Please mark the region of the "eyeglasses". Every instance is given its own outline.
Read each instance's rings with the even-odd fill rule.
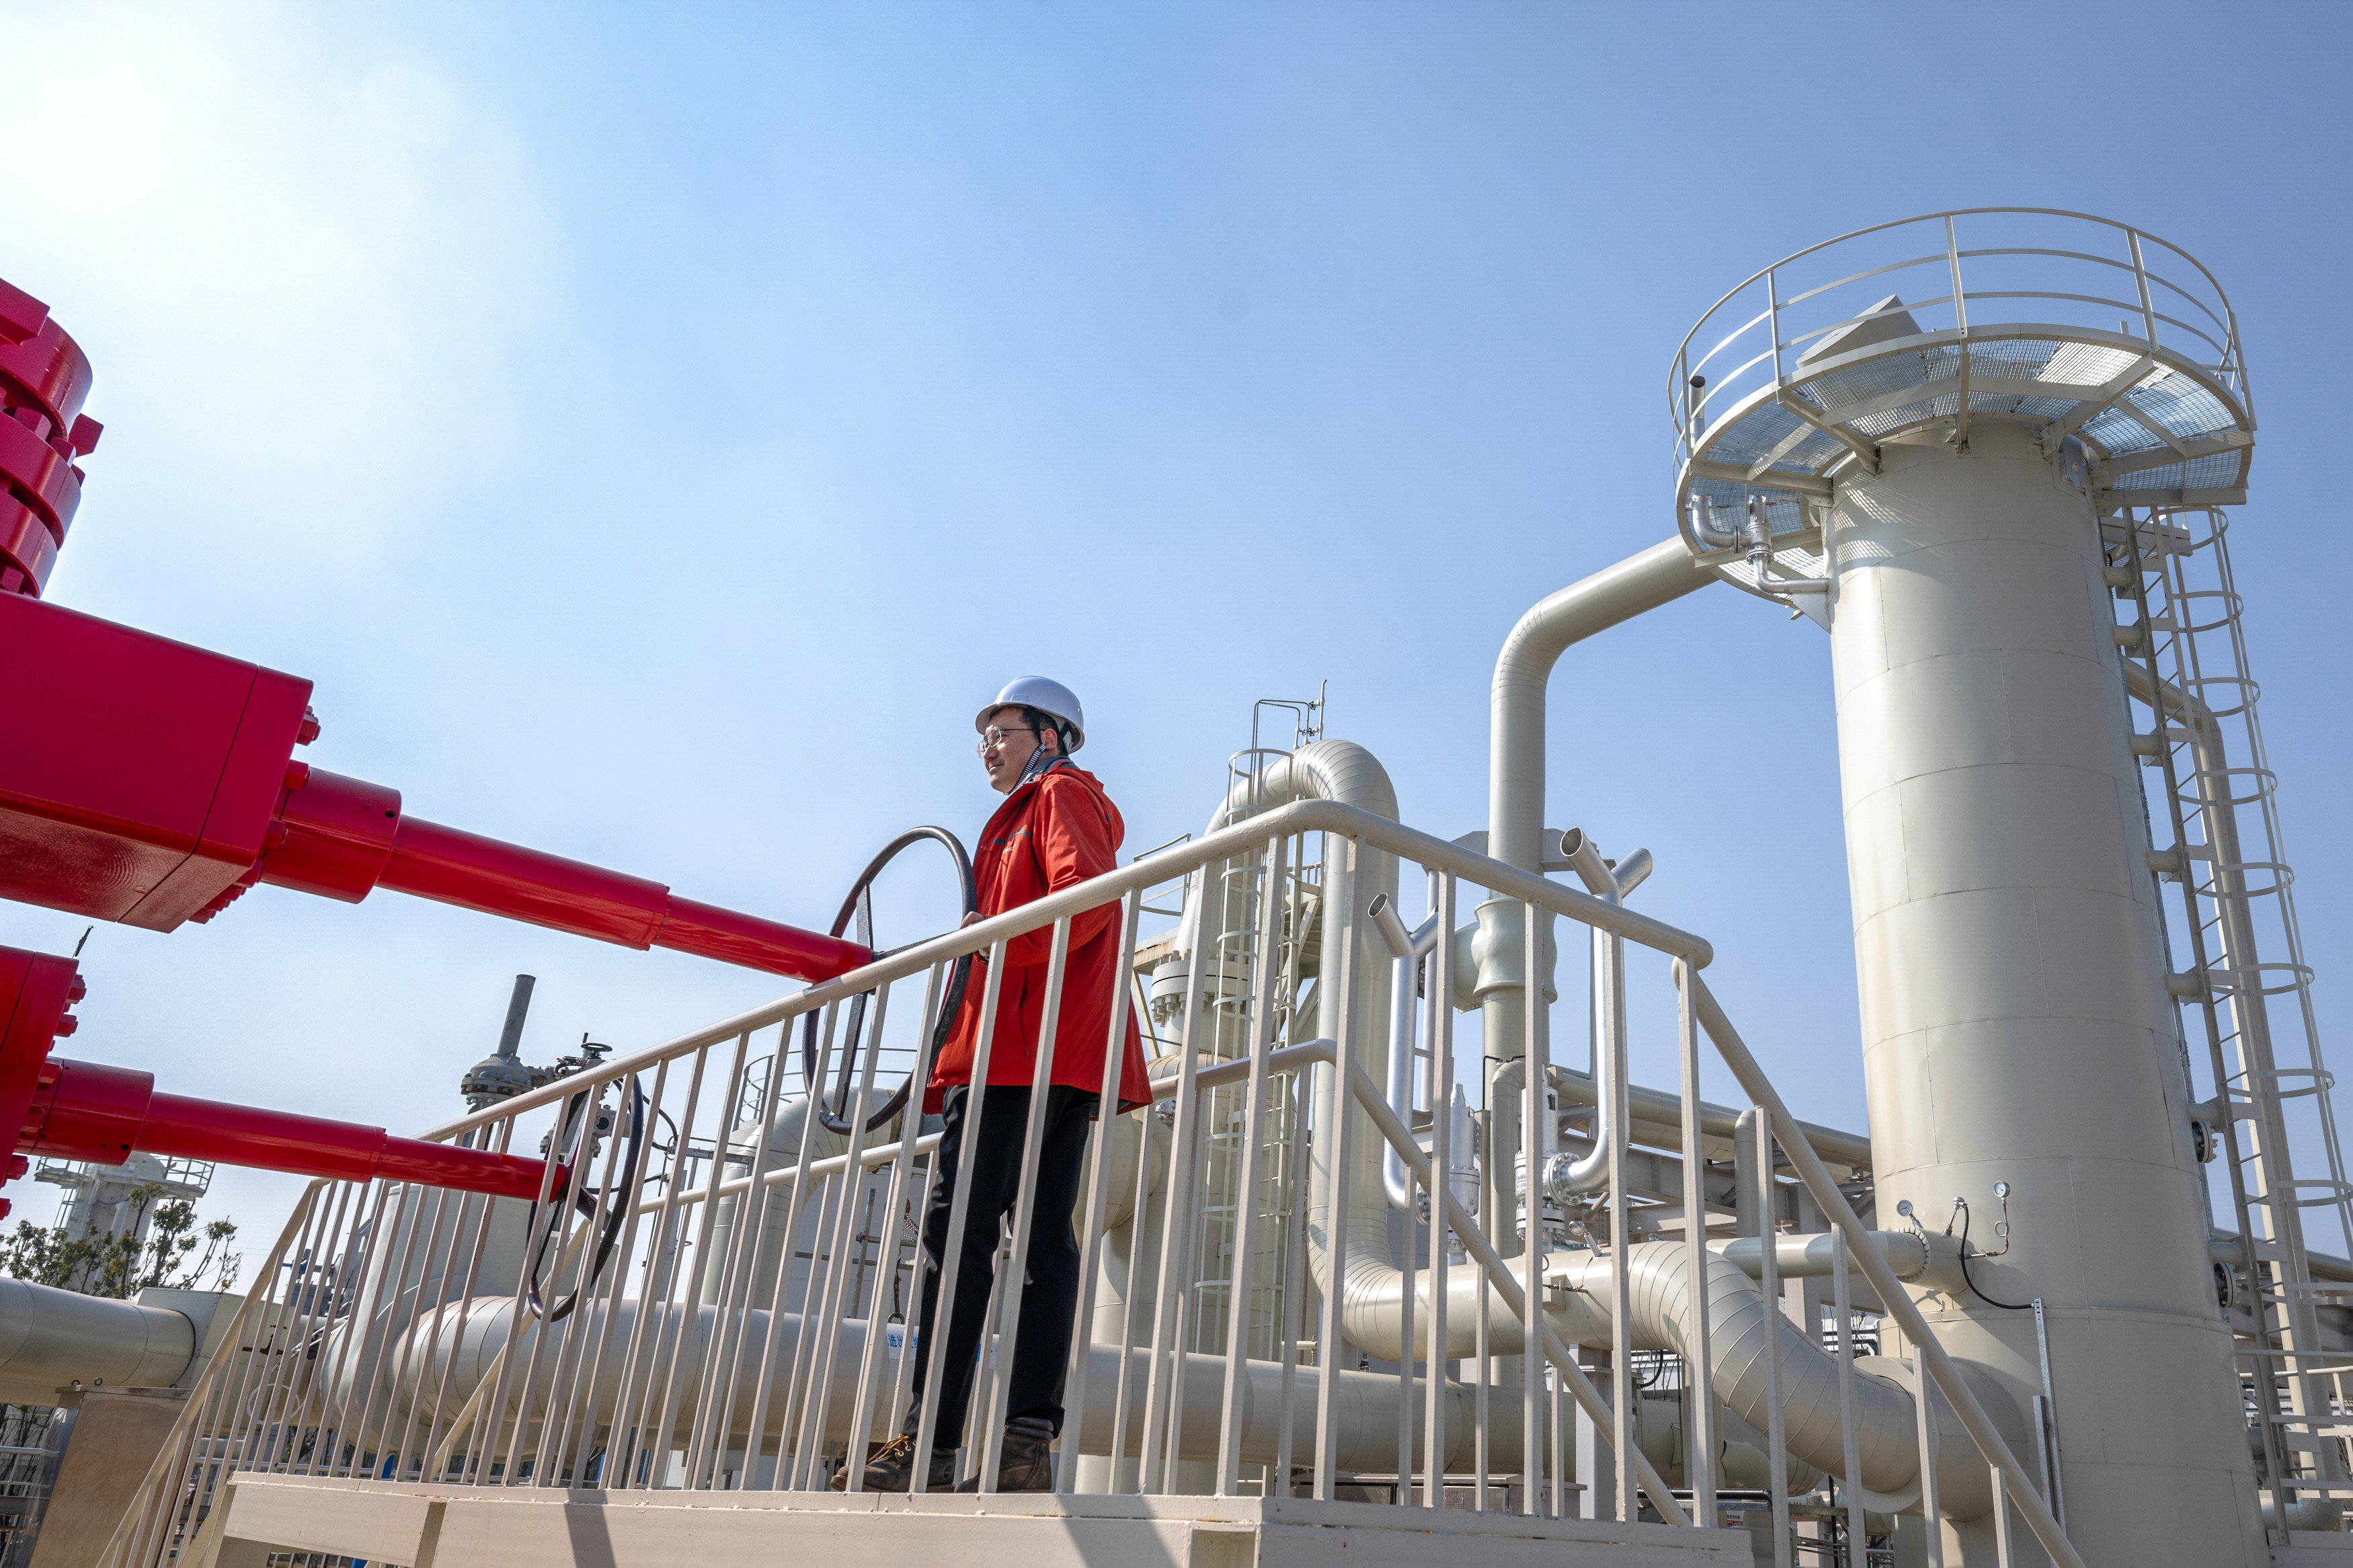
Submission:
[[[980,742],[976,750],[984,751],[1000,748],[1011,734],[1027,733],[1036,737],[1043,732],[1032,727],[1022,726],[1010,730],[992,724],[982,731]]]

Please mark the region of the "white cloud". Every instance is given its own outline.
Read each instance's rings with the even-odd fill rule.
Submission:
[[[271,0],[101,4],[0,7],[0,56],[9,60],[11,122],[43,128],[50,183],[16,187],[13,221],[0,230],[0,275],[47,301],[92,353],[99,382],[91,410],[114,426],[92,472],[93,500],[154,501],[138,490],[168,484],[175,520],[152,507],[109,504],[108,525],[186,530],[189,506],[233,513],[240,537],[366,556],[393,521],[492,454],[513,431],[511,352],[543,321],[555,246],[520,140],[496,110],[424,61],[379,43],[332,35],[314,14]]]

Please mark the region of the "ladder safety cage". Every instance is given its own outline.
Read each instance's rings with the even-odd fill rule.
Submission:
[[[2117,602],[2128,693],[2148,715],[2149,728],[2137,746],[2150,769],[2152,863],[2178,973],[2171,986],[2202,1042],[2214,1097],[2192,1110],[2201,1156],[2222,1165],[2237,1237],[2215,1264],[2221,1304],[2233,1314],[2245,1394],[2276,1529],[2320,1505],[2339,1515],[2353,1491],[2341,1440],[2349,1433],[2346,1356],[2325,1337],[2319,1309],[2353,1304],[2353,1283],[2315,1279],[2310,1215],[2329,1217],[2322,1238],[2342,1257],[2353,1253],[2353,1183],[2348,1183],[2295,898],[2274,773],[2258,718],[2260,689],[2252,672],[2222,509],[2118,505],[2102,521],[2108,580]],[[2297,1143],[2320,1154],[2321,1171],[2298,1175],[2291,1152]]]

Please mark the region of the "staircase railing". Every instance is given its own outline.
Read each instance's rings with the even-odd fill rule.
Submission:
[[[937,1137],[908,1113],[871,1131],[861,1113],[833,1135],[786,1089],[807,1048],[824,1085],[851,1050],[859,1104],[881,1103],[880,1042],[910,1039],[923,1080],[950,965],[980,953],[978,1017],[992,1020],[1015,971],[1057,1019],[1074,942],[1137,952],[1144,891],[1178,876],[1251,889],[1250,916],[1211,941],[1180,930],[1176,1050],[1159,1063],[1151,1108],[1094,1124],[1075,1215],[1083,1283],[1072,1319],[1041,1329],[1020,1307],[1032,1215],[1044,1094],[1031,1095],[1021,1198],[1003,1245],[960,1478],[992,1491],[1022,1336],[1068,1330],[1059,1489],[1277,1494],[1440,1508],[1452,1497],[1541,1514],[1567,1507],[1578,1412],[1611,1455],[1615,1515],[1711,1529],[1723,1525],[1715,1398],[1696,1397],[1680,1444],[1647,1418],[1631,1357],[1672,1349],[1699,1390],[1716,1371],[1710,1337],[1765,1320],[1769,1376],[1819,1369],[1820,1336],[1781,1322],[1776,1274],[1790,1241],[1755,1247],[1753,1289],[1710,1232],[1699,1040],[1709,1041],[1768,1130],[1757,1179],[1774,1188],[1774,1142],[1831,1227],[1840,1316],[1835,1429],[1810,1409],[1784,1431],[1778,1386],[1762,1408],[1778,1560],[1791,1558],[1790,1444],[1835,1478],[1841,1507],[1806,1511],[1859,1568],[1893,1509],[1968,1508],[1960,1484],[1988,1491],[2005,1541],[2013,1509],[2059,1563],[2081,1563],[2048,1504],[1905,1289],[1885,1236],[1867,1227],[1701,977],[1713,949],[1691,932],[1351,807],[1314,800],[1283,806],[770,1004],[504,1101],[429,1135],[555,1154],[537,1204],[379,1184],[317,1184],[306,1193],[109,1548],[109,1568],[206,1563],[241,1472],[452,1490],[818,1489],[859,1481],[865,1445],[906,1429],[925,1453],[953,1416],[939,1407],[947,1337],[913,1334],[913,1219],[943,1202],[955,1236],[974,1206],[969,1163],[934,1194]],[[1520,1215],[1474,1213],[1454,1181],[1445,1109],[1453,1080],[1454,944],[1440,939],[1422,979],[1432,1116],[1427,1142],[1377,1081],[1386,1023],[1350,1002],[1332,1036],[1314,1037],[1293,987],[1304,973],[1345,997],[1389,994],[1355,982],[1386,955],[1367,904],[1384,857],[1428,874],[1432,910],[1451,931],[1463,885],[1519,904],[1532,975],[1548,921],[1565,918],[1649,954],[1673,994],[1683,1193],[1680,1211],[1639,1200],[1627,1177],[1629,1115],[1609,1117],[1608,1183],[1576,1207],[1567,1241],[1545,1234],[1561,1202],[1536,1158],[1489,1190],[1516,1194]],[[1852,1362],[1850,1268],[1914,1351],[1913,1426],[1863,1428],[1860,1390],[1884,1414],[1898,1369]],[[1530,1007],[1529,1038],[1483,1049],[1527,1056],[1519,1116],[1552,1127],[1546,1008]],[[1419,1210],[1393,1248],[1380,1170],[1383,1150],[1401,1157]],[[1111,1099],[1135,988],[1123,963],[1112,985],[1103,1096]],[[1622,984],[1604,1038],[1620,1101],[1629,1080]],[[1639,1275],[1663,1290],[1638,1328],[1630,1286]],[[1205,1251],[1203,1193],[1233,1197]],[[1350,1200],[1361,1178],[1382,1228],[1366,1234]],[[1976,1454],[1935,1449],[1947,1411]],[[1866,1488],[1873,1468],[1915,1480],[1901,1496]],[[1285,868],[1322,865],[1313,908]],[[974,1076],[1006,1043],[981,1025]],[[941,1297],[954,1300],[960,1252],[950,1247]]]

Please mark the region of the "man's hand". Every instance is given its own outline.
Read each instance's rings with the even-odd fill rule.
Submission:
[[[986,918],[980,911],[975,910],[965,914],[960,922],[959,929],[969,927]]]

